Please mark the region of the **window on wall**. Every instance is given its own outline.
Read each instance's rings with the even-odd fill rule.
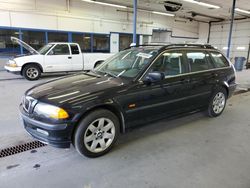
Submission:
[[[10,38],[12,36],[19,38],[19,32],[17,30],[5,29],[0,29],[0,56],[10,56],[18,54],[20,54],[20,46],[17,44],[13,44]]]
[[[133,35],[131,34],[119,34],[119,49],[120,51],[125,49],[129,47],[131,44],[132,42],[133,44]],[[137,44],[139,44],[139,35],[137,35]]]
[[[98,35],[100,34],[96,35],[94,33],[93,38],[93,52],[101,52],[106,53],[110,52],[110,36],[108,35]]]
[[[31,46],[35,49],[37,50],[41,48],[41,47],[45,45],[46,41],[45,40],[45,32],[31,31],[22,31],[22,40]]]
[[[74,34],[73,32],[72,37],[72,42],[78,43],[80,45],[82,52],[91,52],[91,35],[89,34]]]
[[[68,42],[68,33],[53,32],[48,32],[48,42]]]

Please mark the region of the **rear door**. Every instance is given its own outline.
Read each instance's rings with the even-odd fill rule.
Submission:
[[[70,59],[71,57],[72,70],[75,71],[83,70],[83,58],[78,45],[76,44],[70,44],[71,55]]]
[[[55,72],[66,71],[70,71],[72,70],[71,57],[69,46],[68,44],[57,44],[45,55],[44,59],[45,63],[45,68],[46,72]]]
[[[190,93],[193,97],[192,96],[192,100],[189,101],[194,109],[197,108],[207,105],[212,91],[213,86],[216,84],[218,75],[215,73],[214,68],[215,68],[211,60],[210,56],[206,51],[202,50],[197,50],[193,49],[195,50],[186,50],[185,56],[189,66],[190,76],[190,83],[191,87],[190,89]]]

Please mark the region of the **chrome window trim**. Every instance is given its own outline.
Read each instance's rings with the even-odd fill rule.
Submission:
[[[173,76],[165,76],[165,79],[179,77],[183,76],[196,74],[201,73],[213,71],[218,70],[220,70],[232,68],[233,65],[232,64],[230,61],[228,61],[229,65],[229,66],[218,68],[214,68],[206,70],[193,72],[189,72],[181,74],[180,74]],[[176,49],[168,49],[169,50],[166,50],[160,53],[154,60],[155,61],[152,61],[150,65],[143,74],[138,80],[140,82],[142,82],[142,78],[147,74],[148,70],[152,67],[155,62],[160,56],[168,51],[172,51]],[[188,49],[177,49],[178,50],[190,50]],[[198,49],[196,50],[200,50],[204,51],[204,49]],[[222,54],[224,56],[221,52],[218,53]],[[227,58],[225,59],[229,60]],[[189,49],[192,50],[194,49]]]

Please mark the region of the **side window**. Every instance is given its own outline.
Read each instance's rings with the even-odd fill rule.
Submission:
[[[211,52],[211,55],[215,65],[217,68],[220,68],[229,66],[229,64],[225,57],[221,54],[217,52]]]
[[[164,53],[156,60],[151,68],[151,72],[155,71],[164,73],[165,75],[165,77],[173,76],[184,73],[183,59],[183,55],[182,52],[176,52],[172,51],[170,52],[166,52]]]
[[[206,53],[201,51],[189,51],[185,54],[187,54],[188,61],[190,69],[191,72],[195,72],[200,71],[211,69],[213,68],[213,66],[210,61],[209,58],[209,54]]]
[[[57,44],[49,53],[49,55],[68,55],[70,54],[69,50],[69,46],[66,44]]]
[[[80,54],[78,46],[75,44],[71,44],[70,46],[72,55]]]

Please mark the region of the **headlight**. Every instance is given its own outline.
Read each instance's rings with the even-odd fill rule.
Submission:
[[[15,61],[13,60],[9,60],[7,64],[7,66],[12,67],[18,67]]]
[[[65,119],[69,117],[68,113],[63,109],[58,107],[42,103],[38,103],[35,107],[34,109],[34,113],[41,117],[44,116],[48,118],[59,119]]]

